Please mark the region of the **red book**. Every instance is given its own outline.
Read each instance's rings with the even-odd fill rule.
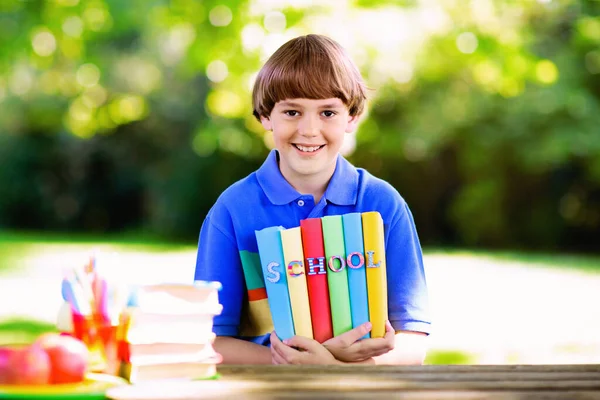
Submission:
[[[307,280],[311,317],[314,339],[321,343],[333,337],[333,330],[331,316],[327,275],[327,264],[325,260],[325,254],[321,222],[321,218],[310,218],[300,221],[303,247],[305,260],[305,269]]]

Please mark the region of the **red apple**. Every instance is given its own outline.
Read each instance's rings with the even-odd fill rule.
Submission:
[[[40,345],[33,344],[21,349],[12,349],[8,357],[8,383],[18,385],[41,385],[48,384],[50,380],[50,360],[48,355]]]
[[[10,358],[15,349],[8,347],[0,347],[0,384],[9,384],[11,379],[10,370],[10,366],[9,364]]]
[[[83,381],[88,368],[89,354],[87,347],[83,342],[76,338],[56,333],[47,333],[40,336],[35,343],[44,349],[49,357],[51,366],[50,381],[51,384],[67,383],[74,383]]]

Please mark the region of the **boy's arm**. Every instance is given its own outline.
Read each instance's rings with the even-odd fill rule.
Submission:
[[[420,243],[412,214],[407,204],[402,200],[398,218],[392,221],[386,245],[386,261],[388,288],[389,319],[395,331],[393,349],[386,353],[365,360],[370,363],[395,365],[410,364],[422,364],[426,355],[427,347],[427,337],[430,327],[430,321],[427,286]]]
[[[426,354],[426,333],[406,331],[395,332],[389,322],[386,326],[386,333],[383,338],[367,339],[360,340],[370,329],[364,324],[329,340],[322,344],[312,339],[299,336],[295,336],[283,343],[273,333],[271,337],[272,350],[271,350],[273,361],[279,364],[337,364],[360,365],[422,365]]]
[[[426,353],[426,334],[421,332],[403,331],[396,332],[388,321],[386,325],[386,332],[383,338],[360,339],[370,331],[369,324],[364,324],[327,341],[322,344],[342,363],[355,364],[418,365],[423,363]]]
[[[396,332],[408,331],[429,334],[430,328],[429,299],[421,247],[412,215],[406,203],[402,200],[396,217],[390,222],[389,233],[386,237],[386,267],[388,294],[388,319]],[[402,346],[402,341],[397,344]]]
[[[211,211],[203,223],[200,234],[194,280],[217,281],[223,285],[219,295],[219,301],[223,307],[221,314],[214,317],[214,323],[213,330],[217,336],[214,343],[215,350],[223,356],[223,363],[227,364],[236,363],[271,363],[270,350],[265,347],[233,337],[239,334],[242,306],[246,289],[241,261],[229,215],[225,209],[216,205]]]
[[[221,336],[215,339],[214,346],[215,349],[223,358],[222,364],[271,364],[272,362],[271,352],[269,348],[255,343],[231,337]]]
[[[396,332],[394,340],[395,341],[394,348],[388,352],[379,356],[376,356],[360,362],[350,363],[343,364],[360,364],[383,365],[422,365],[426,356],[427,348],[427,334],[420,332],[402,331]]]

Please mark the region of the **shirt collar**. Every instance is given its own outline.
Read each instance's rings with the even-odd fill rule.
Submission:
[[[288,204],[302,196],[285,180],[278,167],[277,152],[274,148],[269,154],[262,166],[258,169],[256,174],[258,182],[269,200],[275,205],[281,205]],[[326,200],[337,205],[352,205],[356,204],[358,188],[358,173],[355,167],[351,164],[342,156],[338,155],[335,171],[324,194]]]

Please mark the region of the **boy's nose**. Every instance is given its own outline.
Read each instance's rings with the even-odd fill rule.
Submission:
[[[320,128],[320,123],[319,119],[310,116],[306,116],[299,124],[299,133],[305,136],[315,136],[319,134]]]

